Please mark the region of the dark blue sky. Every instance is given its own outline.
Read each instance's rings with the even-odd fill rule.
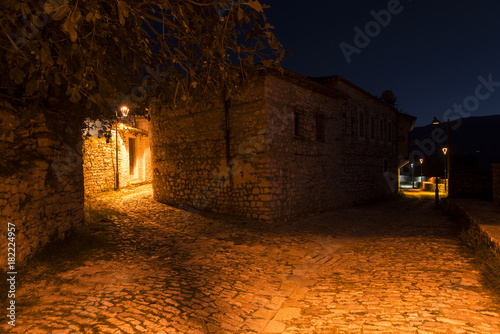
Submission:
[[[500,1],[496,0],[412,0],[390,0],[354,0],[350,1],[320,0],[301,1],[295,0],[267,0],[272,7],[266,11],[269,22],[276,27],[275,33],[286,49],[292,52],[293,56],[288,56],[282,65],[286,68],[305,76],[317,76],[340,75],[372,94],[379,96],[386,89],[392,89],[398,98],[399,109],[417,117],[417,126],[428,125],[435,116],[443,121],[445,110],[456,105],[468,104],[464,115],[476,116],[500,114]],[[370,29],[369,44],[365,46],[358,41],[358,53],[351,53],[349,64],[339,45],[343,42],[355,47],[355,26],[365,33],[367,23]],[[384,27],[369,22],[376,21],[371,12],[392,11],[390,22]],[[488,87],[478,87],[481,83],[479,76],[494,83]],[[451,118],[458,117],[458,111],[450,111],[446,114]]]

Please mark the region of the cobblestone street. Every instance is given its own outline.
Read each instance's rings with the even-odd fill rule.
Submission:
[[[107,194],[94,200],[90,205],[97,210],[108,210],[110,217],[93,232],[103,240],[103,245],[90,248],[68,266],[62,259],[60,268],[51,266],[49,261],[35,261],[36,265],[18,274],[22,284],[16,296],[19,306],[15,328],[1,323],[0,332],[8,333],[322,333],[500,333],[500,308],[489,291],[481,283],[481,276],[460,241],[458,228],[440,212],[433,211],[433,202],[420,199],[406,199],[343,209],[304,219],[272,225],[190,214],[152,200],[151,184],[122,191],[119,195]]]

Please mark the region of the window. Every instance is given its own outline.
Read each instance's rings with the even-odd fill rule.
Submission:
[[[389,142],[392,142],[393,140],[392,126],[392,122],[390,119],[388,122],[388,133],[387,137]]]
[[[387,119],[384,119],[384,140],[387,140],[387,132],[388,134],[387,130],[387,126],[388,128],[387,123]]]
[[[354,114],[351,114],[351,132],[352,136],[355,136],[355,118]]]
[[[359,113],[359,137],[363,137],[365,136],[364,121],[364,114],[361,110]]]
[[[316,140],[324,142],[324,131],[325,133],[324,119],[323,115],[316,115],[315,119],[316,127]]]
[[[350,125],[351,119],[348,112],[345,112],[345,134],[347,135],[351,134],[351,123]]]
[[[383,142],[384,140],[384,121],[382,117],[379,121],[379,127],[380,135],[379,133],[380,139],[380,141]]]
[[[301,116],[298,112],[294,112],[294,135],[297,137],[302,137],[301,124]]]
[[[375,117],[374,115],[370,115],[370,137],[371,139],[375,139]]]

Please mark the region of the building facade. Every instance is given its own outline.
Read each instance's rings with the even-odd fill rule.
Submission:
[[[408,161],[408,134],[416,118],[401,113],[391,105],[373,96],[338,76],[318,79],[309,79],[289,71],[262,73],[251,80],[238,96],[222,106],[203,110],[170,109],[166,106],[155,106],[152,111],[153,188],[155,200],[184,208],[213,211],[241,216],[251,219],[267,221],[293,218],[321,212],[340,207],[385,198],[397,192],[398,168]]]
[[[149,142],[149,121],[145,118],[135,117],[132,124],[118,123],[118,136],[116,134],[116,128],[113,124],[108,131],[103,131],[101,122],[95,122],[91,130],[87,131],[83,141],[83,164],[85,196],[91,196],[96,193],[112,190],[116,188],[117,173],[116,164],[116,157],[118,152],[118,178],[120,187],[125,187],[141,183],[152,181],[150,145]],[[115,142],[118,137],[118,147]]]

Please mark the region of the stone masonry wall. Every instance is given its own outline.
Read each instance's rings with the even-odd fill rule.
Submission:
[[[226,121],[223,105],[217,108],[193,111],[180,109],[171,110],[161,106],[154,108],[152,113],[153,185],[156,200],[183,208],[204,209],[266,221],[301,216],[346,205],[384,198],[396,192],[397,110],[356,91],[321,93],[299,81],[293,82],[281,79],[277,76],[266,75],[253,80],[238,98],[232,101],[228,119],[230,139],[228,158],[226,152]],[[317,133],[318,125],[325,130],[320,137]]]
[[[50,241],[66,237],[72,230],[81,226],[83,219],[83,179],[81,145],[77,141],[69,144],[61,135],[68,126],[62,123],[60,116],[44,116],[42,112],[29,115],[29,111],[15,109],[4,104],[0,109],[0,150],[2,154],[0,165],[0,220],[3,224],[0,228],[0,252],[5,255],[0,257],[0,271],[7,271],[7,230],[8,222],[15,224],[16,233],[15,237],[16,263],[21,264]],[[52,115],[49,111],[45,115]]]
[[[85,185],[85,196],[92,196],[99,192],[115,190],[116,176],[116,140],[115,131],[114,129],[108,143],[105,138],[84,137],[83,148],[83,165]],[[126,128],[120,123],[118,133],[118,151],[119,179],[120,187],[126,187],[136,183],[149,182],[152,180],[151,159],[149,141],[148,137],[144,132],[131,128]],[[132,174],[130,167],[130,138],[135,139],[135,154],[136,156],[135,167]]]
[[[335,144],[335,137],[340,129],[340,113],[335,112],[339,107],[339,101],[322,94],[278,78],[269,75],[266,79],[266,98],[270,129],[269,163],[270,193],[272,219],[289,218],[327,210],[340,200],[341,187],[338,183],[340,178],[337,173],[340,160],[340,146]],[[316,115],[322,115],[324,124],[324,140],[318,140],[316,136]],[[295,130],[297,124],[298,128],[297,134]],[[298,117],[297,123],[294,117]]]
[[[450,171],[449,186],[449,196],[459,198],[475,198],[487,200],[492,200],[492,191],[493,185],[491,172],[471,170],[466,170],[468,169],[461,170],[456,167]]]
[[[84,137],[83,144],[83,168],[84,176],[85,194],[90,196],[93,194],[105,191],[112,191],[115,187],[116,163],[115,146],[114,135],[107,144],[105,138]]]
[[[204,188],[208,181],[208,172],[213,171],[225,170],[224,145],[223,140],[224,136],[222,128],[224,114],[222,110],[212,111],[201,110],[196,114],[191,115],[186,109],[171,109],[162,105],[151,108],[151,139],[153,170],[153,187],[155,200],[175,206],[180,206],[215,209],[216,205],[214,200],[209,201],[202,197]],[[218,195],[222,192],[218,191]]]
[[[271,217],[269,197],[268,150],[268,139],[269,131],[267,120],[264,85],[264,77],[258,77],[253,80],[243,89],[243,93],[232,101],[230,112],[230,162],[231,166],[230,173],[230,182],[228,196],[230,207],[229,213],[238,215],[257,220],[268,221]]]
[[[269,219],[268,185],[266,148],[265,141],[266,123],[263,77],[248,84],[243,95],[231,102],[227,122],[227,132],[224,106],[208,109],[193,111],[182,109],[172,110],[162,106],[154,108],[151,120],[153,161],[153,186],[155,199],[161,202],[193,210],[206,210],[242,216],[252,219],[265,220]],[[229,156],[227,156],[226,135],[229,131]]]
[[[500,164],[498,163],[492,165],[492,169],[493,189],[493,202],[500,206]]]
[[[398,137],[398,111],[373,97],[368,97],[366,93],[362,93],[350,87],[340,88],[349,96],[342,102],[341,111],[344,125],[343,131],[339,133],[340,143],[342,147],[342,167],[340,171],[341,176],[340,185],[344,185],[343,194],[347,203],[357,204],[375,200],[381,200],[397,193],[398,168],[397,163]],[[360,131],[361,124],[364,131]]]
[[[297,217],[319,212],[342,206],[383,198],[393,193],[396,189],[395,185],[390,186],[384,172],[397,174],[395,163],[396,145],[394,138],[388,140],[387,135],[380,137],[380,119],[395,127],[397,120],[397,113],[394,109],[368,101],[362,96],[352,91],[351,96],[340,92],[335,96],[325,95],[298,84],[292,83],[269,75],[266,79],[266,95],[268,116],[271,120],[269,129],[272,136],[269,152],[269,169],[271,209],[273,219]],[[324,121],[324,138],[318,139],[316,119],[319,114]],[[359,134],[359,111],[364,112],[364,136]],[[373,114],[375,120],[372,139],[370,118]],[[295,132],[296,122],[294,114],[298,115],[299,134]],[[279,127],[273,125],[273,119],[282,120]],[[383,127],[383,131],[389,132]]]

